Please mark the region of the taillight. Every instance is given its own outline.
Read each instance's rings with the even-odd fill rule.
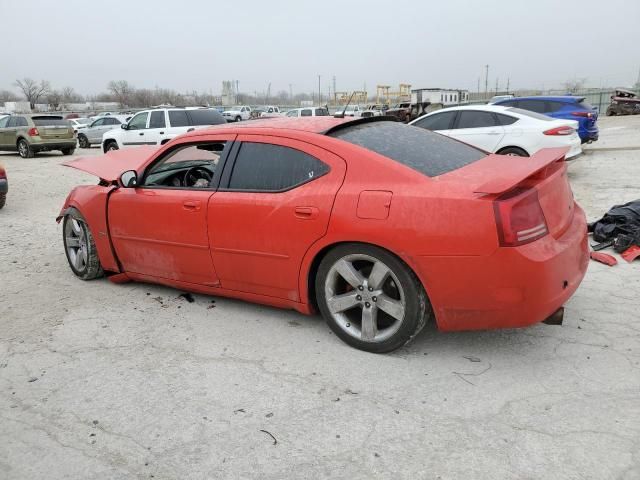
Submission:
[[[28,130],[28,135],[33,137],[34,136],[38,136],[39,134],[39,132],[37,128],[33,127]]]
[[[550,129],[549,129],[543,132],[545,136],[546,135],[554,136],[561,135],[569,135],[573,134],[575,130],[571,127],[567,126],[562,126]]]
[[[508,247],[523,245],[534,241],[546,235],[548,231],[546,220],[539,202],[537,189],[532,188],[517,188],[499,197],[494,201],[494,209],[500,245]]]
[[[581,117],[591,118],[593,117],[593,113],[592,112],[584,111],[575,111],[570,113],[574,116]]]

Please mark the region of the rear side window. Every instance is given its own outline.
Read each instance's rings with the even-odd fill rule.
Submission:
[[[189,126],[189,119],[185,110],[169,110],[169,121],[172,127],[178,127]]]
[[[460,168],[475,162],[486,156],[485,152],[440,134],[431,132],[425,129],[394,122],[381,121],[347,126],[330,133],[329,135],[370,150],[407,166],[429,177],[437,176]]]
[[[226,121],[222,115],[218,111],[209,109],[200,109],[198,110],[189,110],[187,113],[191,120],[190,125],[198,126],[203,125],[214,125],[226,123]]]
[[[496,112],[496,116],[500,125],[507,126],[505,125],[510,125],[518,121],[518,118],[508,115],[497,113]]]
[[[497,122],[494,116],[491,112],[468,110],[461,110],[455,129],[479,128],[492,127],[497,125]]]
[[[312,116],[312,110],[308,109],[305,109],[301,110],[300,116],[304,117],[307,116]]]
[[[329,114],[328,110],[325,108],[317,108],[315,113],[317,117],[318,116],[328,116]]]
[[[545,109],[547,113],[553,113],[558,111],[564,107],[565,105],[564,103],[557,101],[549,101],[545,103],[547,104]]]
[[[423,118],[415,122],[413,125],[433,131],[442,130],[448,130],[452,127],[453,121],[456,115],[457,111],[451,111],[447,112],[437,113]]]
[[[518,108],[519,108],[535,112],[544,114],[546,110],[545,101],[537,100],[519,100],[518,104]]]
[[[516,100],[508,100],[504,101],[500,101],[496,103],[497,105],[504,106],[515,106],[517,102]]]
[[[298,150],[277,145],[258,143],[244,142],[241,146],[235,161],[229,184],[229,189],[268,192],[275,192],[287,190],[306,183],[327,173],[330,169],[327,165],[314,157]]]
[[[155,111],[151,113],[151,115],[149,123],[149,128],[164,128],[165,126],[165,115],[164,111]]]

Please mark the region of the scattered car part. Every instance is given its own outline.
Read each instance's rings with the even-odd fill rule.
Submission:
[[[635,259],[639,257],[640,257],[640,246],[637,245],[633,245],[621,254],[621,255],[626,261],[630,263]]]
[[[640,114],[640,99],[635,92],[626,89],[618,88],[611,97],[611,102],[606,111],[606,116],[625,115],[631,115]]]
[[[591,259],[609,266],[613,266],[617,264],[617,260],[612,255],[600,252],[592,252],[591,251],[590,256]]]

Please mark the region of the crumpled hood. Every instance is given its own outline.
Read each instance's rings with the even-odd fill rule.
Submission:
[[[102,155],[93,157],[83,157],[62,163],[62,165],[78,169],[89,173],[109,182],[118,180],[121,174],[129,170],[134,170],[139,173],[152,155],[158,150],[159,146],[142,146],[126,149],[110,151]]]

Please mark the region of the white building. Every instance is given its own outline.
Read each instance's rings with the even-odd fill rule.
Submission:
[[[427,102],[431,104],[440,104],[444,107],[469,103],[469,94],[468,90],[447,89],[435,88],[425,88],[423,89],[413,89],[411,92],[411,100],[412,104],[421,104]]]

